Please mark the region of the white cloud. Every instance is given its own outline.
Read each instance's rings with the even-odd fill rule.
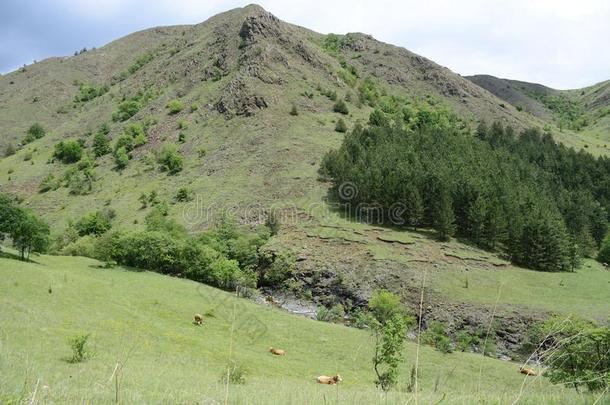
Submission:
[[[610,2],[605,0],[478,0],[430,0],[424,1],[366,0],[314,0],[304,1],[260,0],[262,6],[284,20],[324,33],[366,32],[383,41],[405,47],[461,74],[487,73],[502,77],[539,82],[558,88],[580,87],[610,78],[610,54],[607,50],[607,43],[610,36]],[[129,28],[186,23],[198,23],[221,11],[248,4],[237,0],[161,0],[155,1],[133,0],[58,0],[58,5],[68,13],[89,20],[94,24],[129,23]]]

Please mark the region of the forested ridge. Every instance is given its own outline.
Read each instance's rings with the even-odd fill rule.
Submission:
[[[372,113],[367,126],[357,125],[347,136],[339,149],[329,152],[323,160],[320,173],[331,180],[335,197],[345,204],[374,204],[388,210],[397,204],[403,206],[402,221],[413,227],[433,227],[441,240],[457,235],[487,249],[504,251],[514,263],[539,270],[550,271],[573,270],[582,256],[595,256],[607,232],[610,203],[610,160],[564,147],[553,140],[550,134],[535,128],[516,134],[512,128],[496,123],[490,126],[481,123],[474,135],[460,119],[447,109],[426,103],[399,102],[395,100]],[[348,200],[337,191],[347,182],[354,185],[358,192]]]

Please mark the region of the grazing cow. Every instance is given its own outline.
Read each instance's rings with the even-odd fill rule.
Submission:
[[[194,317],[194,322],[192,322],[196,325],[201,326],[203,322],[203,316],[200,314],[195,314]]]
[[[528,376],[537,376],[537,375],[536,371],[531,368],[527,367],[520,367],[519,369],[520,373],[524,374]]]
[[[331,377],[329,376],[320,376],[316,379],[318,383],[322,384],[333,385],[337,384],[343,380],[340,376],[340,375],[336,375]]]
[[[282,356],[283,356],[287,353],[286,352],[285,350],[276,348],[270,347],[269,351],[271,351],[269,352],[275,355]]]

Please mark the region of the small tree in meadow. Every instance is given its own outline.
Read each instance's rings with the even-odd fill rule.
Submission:
[[[90,354],[86,349],[86,345],[90,335],[86,334],[87,335],[78,335],[73,337],[69,340],[69,344],[72,351],[72,355],[68,360],[69,363],[79,363],[85,360]]]
[[[375,340],[375,349],[373,359],[373,365],[377,378],[375,383],[385,391],[389,390],[397,383],[398,379],[399,367],[402,361],[402,352],[406,337],[406,329],[413,326],[415,322],[414,317],[405,315],[405,311],[401,304],[398,296],[386,290],[376,290],[369,302],[369,307],[376,319],[372,322],[372,329]]]

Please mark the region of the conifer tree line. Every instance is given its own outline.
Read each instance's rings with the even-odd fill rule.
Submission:
[[[331,180],[334,197],[341,200],[339,187],[347,182],[354,184],[359,193],[348,204],[374,204],[388,210],[393,204],[400,203],[405,207],[403,222],[413,227],[433,227],[441,240],[458,235],[483,248],[503,252],[516,264],[544,271],[571,271],[577,266],[582,256],[595,256],[607,232],[610,203],[610,159],[571,149],[556,143],[549,134],[531,128],[517,135],[512,128],[496,123],[490,126],[480,124],[474,135],[458,117],[446,109],[425,104],[408,103],[404,105],[390,105],[373,111],[366,126],[358,125],[347,135],[339,149],[330,152],[324,157],[320,170],[322,176]]]

